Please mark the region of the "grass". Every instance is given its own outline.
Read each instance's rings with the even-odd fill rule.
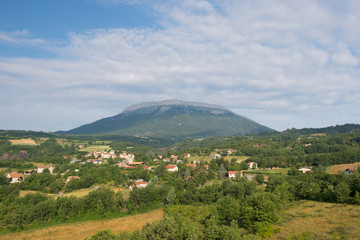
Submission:
[[[112,230],[113,233],[118,234],[123,231],[133,232],[134,230],[142,228],[146,223],[151,223],[155,221],[159,220],[163,217],[164,213],[162,209],[158,209],[145,213],[113,219],[104,220],[88,221],[77,223],[54,226],[38,229],[1,235],[0,236],[1,240],[21,240],[25,239],[30,240],[34,239],[35,240],[55,239],[59,240],[84,239],[85,237],[89,237],[93,235],[97,232],[103,230],[108,229]]]
[[[360,206],[358,205],[337,204],[311,201],[298,201],[293,204],[293,206],[286,210],[281,221],[273,227],[280,229],[280,232],[273,235],[268,239],[287,239],[298,236],[305,236],[309,235],[314,237],[312,238],[300,238],[303,239],[343,239],[340,237],[346,237],[346,239],[360,239]]]
[[[252,173],[257,174],[255,173],[268,174],[276,174],[287,175],[290,168],[281,168],[277,169],[273,169],[257,170],[246,171],[244,172]]]
[[[10,141],[12,145],[38,145],[33,139],[29,138],[30,139],[22,139],[12,140],[8,140]]]
[[[360,167],[360,162],[355,162],[357,163],[345,164],[339,164],[331,166],[331,168],[330,173],[333,174],[338,174],[338,172],[342,172],[346,170],[347,169],[355,170],[353,169],[356,167]]]
[[[196,160],[199,161],[205,161],[209,162],[213,159],[212,158],[211,156],[191,156],[188,158],[188,162],[192,162]],[[237,159],[237,163],[241,163],[241,162],[246,160],[250,157],[244,156],[225,156],[224,159],[230,161],[234,158]],[[212,155],[215,154],[214,152]]]
[[[94,146],[90,146],[79,150],[80,151],[92,152],[97,151],[107,151],[111,149],[109,145],[92,145]]]

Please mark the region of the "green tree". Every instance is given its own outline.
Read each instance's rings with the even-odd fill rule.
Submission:
[[[225,169],[223,164],[221,164],[218,171],[218,177],[219,179],[223,179],[225,176]]]

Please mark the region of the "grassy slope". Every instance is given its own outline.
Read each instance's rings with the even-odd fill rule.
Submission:
[[[127,231],[131,232],[137,229],[139,229],[147,223],[159,220],[163,217],[163,210],[160,209],[141,214],[114,219],[93,221],[88,221],[79,223],[48,227],[39,229],[21,232],[7,234],[5,235],[0,235],[0,239],[5,240],[20,240],[25,239],[29,240],[34,239],[38,240],[49,239],[65,240],[76,239],[84,239],[85,237],[89,237],[93,235],[97,232],[101,230],[110,229],[113,233],[118,234],[122,231]]]
[[[270,237],[269,239],[288,239],[295,236],[311,234],[317,239],[340,239],[341,236],[345,236],[348,239],[360,239],[360,206],[358,205],[337,204],[311,201],[301,201],[297,202],[283,214],[283,218],[281,222],[274,227],[280,227],[280,232]],[[314,239],[312,238],[302,238],[305,239]]]

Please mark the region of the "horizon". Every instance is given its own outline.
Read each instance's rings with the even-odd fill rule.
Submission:
[[[129,106],[143,102],[174,99],[218,105],[270,128],[281,131],[291,128],[322,128],[350,123],[358,124],[360,117],[360,94],[358,90],[360,83],[360,32],[353,29],[360,29],[360,2],[348,0],[340,2],[333,1],[299,0],[289,2],[256,0],[251,2],[231,0],[223,1],[212,0],[158,1],[99,0],[57,1],[36,0],[32,1],[19,0],[0,2],[0,112],[0,129],[13,130],[54,131],[69,130],[94,121],[119,114]]]

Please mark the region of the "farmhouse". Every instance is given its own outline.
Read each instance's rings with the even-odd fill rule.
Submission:
[[[185,158],[189,158],[191,156],[190,153],[184,153],[183,157]]]
[[[178,167],[175,165],[167,165],[166,167],[167,171],[178,171]]]
[[[229,174],[229,178],[231,178],[235,180],[237,175],[239,172],[239,171],[229,171],[228,176]],[[241,177],[243,177],[243,171],[240,171],[240,178]]]
[[[147,182],[145,181],[137,181],[136,183],[136,187],[139,188],[145,188],[147,186]]]
[[[87,159],[87,162],[90,163],[92,162],[94,164],[102,164],[103,163],[102,159]]]
[[[41,173],[46,169],[48,169],[51,174],[53,173],[53,167],[51,166],[38,166],[37,171],[37,173]]]
[[[65,184],[66,184],[72,180],[73,179],[80,179],[80,177],[78,176],[69,176],[66,181]]]
[[[311,169],[304,167],[297,170],[302,171],[300,172],[305,173],[311,171]]]
[[[186,164],[186,166],[194,168],[196,167],[196,164]]]
[[[22,181],[24,178],[24,174],[15,172],[9,172],[11,173],[7,173],[6,177],[9,179],[11,179],[11,182],[9,183],[19,183],[21,179]]]
[[[256,169],[257,167],[257,163],[253,162],[249,162],[248,165],[249,169]]]

